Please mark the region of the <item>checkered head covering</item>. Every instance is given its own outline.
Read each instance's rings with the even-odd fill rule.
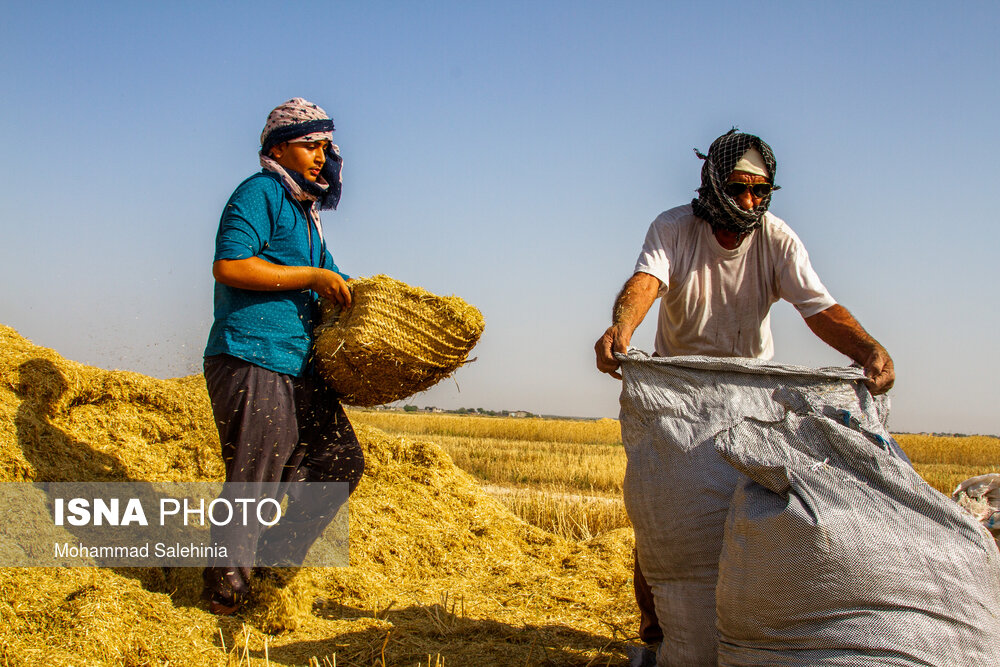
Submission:
[[[771,147],[757,136],[743,133],[734,128],[712,142],[707,156],[695,149],[696,155],[704,161],[701,173],[701,186],[698,190],[698,197],[691,201],[695,215],[707,221],[714,228],[740,233],[747,233],[759,227],[770,204],[771,194],[763,198],[757,207],[749,211],[742,208],[723,189],[735,166],[749,149],[755,148],[763,158],[769,181],[773,187],[776,169],[776,163]],[[773,190],[780,189],[774,185]]]
[[[342,161],[338,146],[332,143],[334,124],[322,108],[302,98],[293,98],[272,110],[268,116],[261,137],[260,163],[265,169],[278,174],[286,188],[295,199],[315,201],[320,209],[335,209],[339,203],[342,187],[341,177]],[[270,149],[283,142],[302,143],[324,140],[331,142],[325,152],[326,160],[319,176],[315,182],[310,182],[301,175],[285,169],[270,156]]]

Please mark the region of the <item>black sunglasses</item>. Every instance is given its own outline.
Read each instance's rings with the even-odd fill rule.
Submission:
[[[727,195],[734,198],[743,195],[749,189],[754,197],[759,198],[763,198],[778,188],[768,183],[751,184],[740,182],[731,182],[724,185],[723,190]]]

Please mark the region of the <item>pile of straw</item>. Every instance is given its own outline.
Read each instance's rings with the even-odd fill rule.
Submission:
[[[382,275],[352,281],[353,303],[346,311],[324,302],[322,323],[316,329],[315,356],[319,372],[340,395],[344,404],[369,407],[403,399],[432,386],[455,371],[465,361],[485,328],[481,312],[456,296],[442,297]]]
[[[237,617],[212,617],[199,599],[201,580],[198,569],[0,568],[0,665],[185,665],[196,667],[333,664],[350,666],[395,665],[496,665],[620,665],[637,623],[630,581],[632,534],[625,529],[585,542],[570,542],[522,522],[486,493],[435,444],[393,437],[368,426],[357,430],[367,461],[365,476],[350,500],[351,566],[343,568],[304,568],[281,588],[257,580],[253,602]],[[166,380],[84,366],[30,343],[8,327],[0,328],[0,480],[159,481],[216,480],[223,476],[218,442],[202,377]]]

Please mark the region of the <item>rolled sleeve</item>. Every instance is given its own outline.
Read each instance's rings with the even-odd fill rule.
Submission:
[[[272,182],[257,179],[245,183],[233,193],[223,212],[216,240],[215,260],[237,260],[257,256],[266,248],[272,233],[271,210],[274,198],[267,196],[267,187],[275,187]]]
[[[673,247],[672,239],[665,226],[658,224],[660,218],[656,219],[649,227],[643,246],[635,265],[633,273],[645,273],[653,276],[658,279],[660,284],[658,296],[662,297],[668,290],[670,280],[671,258]]]
[[[808,253],[800,240],[789,228],[784,250],[784,258],[778,276],[779,296],[793,305],[802,317],[806,318],[823,311],[837,303],[822,282],[811,264]]]

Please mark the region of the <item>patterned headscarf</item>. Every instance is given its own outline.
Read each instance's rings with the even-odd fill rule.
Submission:
[[[320,209],[336,209],[341,196],[342,186],[341,178],[342,162],[338,147],[332,143],[334,124],[322,108],[302,98],[292,98],[270,112],[261,135],[260,163],[263,168],[277,174],[294,198],[317,202]],[[300,143],[325,140],[332,142],[325,152],[326,160],[319,176],[314,183],[302,175],[281,166],[268,154],[271,148],[284,142]]]
[[[747,233],[760,226],[771,201],[771,193],[764,197],[756,208],[748,211],[740,207],[723,189],[736,164],[750,148],[756,148],[763,158],[769,175],[769,181],[773,186],[776,169],[776,161],[769,145],[756,136],[739,132],[734,128],[712,142],[707,156],[695,149],[696,155],[704,161],[701,173],[701,186],[698,190],[698,197],[691,201],[695,215],[707,221],[714,228],[740,233]],[[774,191],[780,187],[774,186]]]

